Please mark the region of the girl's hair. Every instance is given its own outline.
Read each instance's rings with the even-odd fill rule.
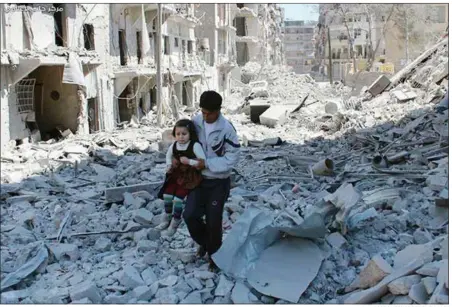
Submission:
[[[199,141],[194,123],[191,120],[187,119],[182,119],[178,121],[177,121],[173,129],[172,135],[175,137],[176,128],[178,127],[182,127],[187,129],[189,134],[190,140],[193,141],[197,142]]]

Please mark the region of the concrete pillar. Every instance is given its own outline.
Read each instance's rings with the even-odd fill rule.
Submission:
[[[9,100],[8,82],[9,78],[6,69],[2,69],[1,72],[1,110],[0,114],[1,126],[0,125],[1,137],[0,141],[1,143],[1,148],[5,148],[10,140],[10,129],[9,124],[10,124],[9,120],[10,112],[8,98]]]
[[[88,108],[87,101],[85,94],[82,89],[77,89],[77,94],[79,109],[77,120],[78,127],[77,128],[77,134],[88,134],[89,132],[88,115],[87,117],[88,112]]]

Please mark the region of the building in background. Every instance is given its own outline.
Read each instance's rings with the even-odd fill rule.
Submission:
[[[81,134],[112,130],[120,123],[139,120],[156,110],[157,96],[157,19],[158,5],[154,3],[76,4],[0,4],[2,19],[1,28],[1,147],[6,146],[11,141],[21,142],[29,140],[57,138],[69,132]],[[232,73],[241,72],[239,67],[252,60],[262,65],[284,63],[282,32],[284,13],[277,4],[162,4],[161,37],[162,105],[164,114],[178,119],[178,106],[195,107],[203,90],[209,89],[218,91],[227,97],[231,88]]]
[[[368,69],[375,72],[382,72],[392,74],[403,68],[406,64],[415,58],[438,39],[444,32],[448,26],[447,4],[419,4],[418,10],[424,10],[430,13],[417,12],[426,19],[422,22],[417,22],[415,16],[409,16],[413,21],[413,27],[404,25],[403,19],[388,18],[393,4],[381,4],[379,13],[372,12],[368,13],[364,7],[358,6],[353,8],[353,12],[343,15],[338,12],[337,4],[319,4],[319,21],[316,27],[314,36],[315,46],[315,64],[313,69],[326,78],[329,64],[328,27],[330,33],[331,47],[332,69],[333,80],[343,80],[347,74]],[[366,67],[371,64],[370,68]],[[429,26],[425,26],[428,22]]]
[[[276,4],[243,4],[237,3],[235,9],[234,27],[236,28],[236,42],[237,62],[239,66],[244,66],[248,61],[257,62],[261,64],[271,64],[283,62],[282,32],[281,28],[283,17],[281,10]]]
[[[236,61],[235,42],[236,29],[233,25],[233,21],[235,9],[235,4],[206,3],[198,5],[195,12],[196,16],[200,21],[200,25],[196,27],[195,31],[198,42],[198,52],[205,65],[205,78],[209,88],[216,88],[225,97],[229,96],[231,85],[231,80],[230,76],[231,72],[237,65]]]
[[[314,48],[314,41],[313,41],[316,22],[314,21],[290,21],[286,20],[284,23],[284,44],[286,64],[292,67],[294,72],[298,74],[306,74],[310,73],[314,64],[315,55]]]
[[[109,5],[81,4],[68,4],[1,4],[2,23],[1,28],[1,88],[2,92],[1,103],[1,146],[6,146],[10,140],[18,142],[28,141],[30,135],[36,140],[47,140],[68,129],[75,133],[86,133],[113,128],[112,83],[105,83],[103,77],[108,75],[109,65],[108,43],[110,39],[109,32],[109,9]]]

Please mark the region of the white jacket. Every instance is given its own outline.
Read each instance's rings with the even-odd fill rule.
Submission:
[[[214,127],[207,140],[204,126],[204,122],[202,114],[197,114],[192,119],[195,125],[198,137],[206,156],[206,169],[202,170],[202,175],[206,178],[226,178],[230,177],[232,169],[236,166],[239,160],[240,150],[240,145],[236,131],[233,125],[221,114],[214,124]]]

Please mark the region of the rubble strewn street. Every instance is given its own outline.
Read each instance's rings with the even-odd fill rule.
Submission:
[[[224,103],[224,114],[234,125],[241,139],[241,161],[235,170],[233,187],[223,216],[224,242],[218,254],[220,273],[208,272],[206,261],[195,257],[197,247],[183,223],[171,240],[154,229],[164,212],[163,202],[155,196],[165,176],[165,152],[162,148],[162,130],[149,120],[109,133],[105,132],[89,135],[69,135],[64,140],[11,145],[1,156],[1,303],[96,303],[125,304],[129,303],[186,304],[247,303],[286,303],[315,304],[331,303],[438,304],[448,303],[448,175],[448,111],[441,113],[435,107],[446,95],[448,75],[437,80],[448,61],[448,39],[438,44],[432,57],[423,55],[412,70],[403,72],[383,91],[374,96],[364,88],[359,96],[351,96],[352,89],[342,84],[317,83],[308,75],[296,75],[284,66],[260,67],[258,63],[249,63],[241,81]],[[250,119],[253,101],[259,101],[275,109],[284,109],[271,125],[253,123]],[[232,244],[243,244],[243,251],[256,241],[253,260],[248,253],[232,253],[240,249]],[[220,260],[228,257],[235,261],[235,271]],[[271,283],[276,271],[284,289]],[[237,236],[244,233],[248,229],[248,236],[241,241]],[[255,270],[245,267],[252,262],[256,264]],[[414,81],[421,79],[424,86],[418,87]],[[268,273],[257,268],[271,268]],[[253,217],[261,223],[251,223]],[[263,283],[268,277],[269,285]]]

